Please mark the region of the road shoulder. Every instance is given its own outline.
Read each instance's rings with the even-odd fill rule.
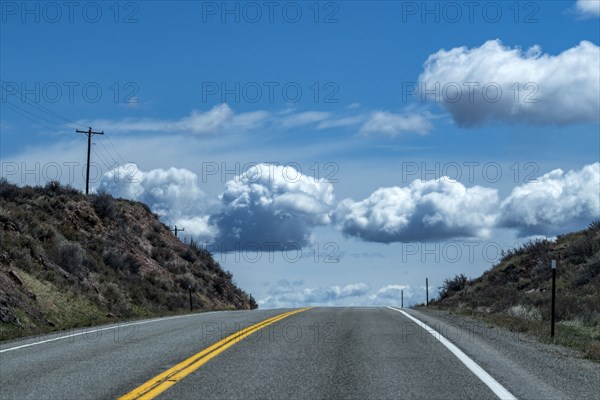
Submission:
[[[439,310],[403,309],[408,313],[433,328],[457,346],[520,399],[589,399],[598,400],[600,389],[600,364],[581,358],[581,353],[561,346],[541,343],[533,338],[522,333],[515,332],[468,317]],[[418,331],[422,341],[436,340],[425,332]]]

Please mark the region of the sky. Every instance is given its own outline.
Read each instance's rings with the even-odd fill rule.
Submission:
[[[261,308],[313,305],[354,306],[399,305],[402,291],[405,306],[425,301],[425,277],[433,298],[445,279],[463,273],[474,279],[499,261],[501,252],[539,238],[548,238],[587,227],[600,213],[600,0],[520,2],[306,1],[240,2],[202,1],[42,2],[0,1],[0,160],[2,177],[21,185],[43,185],[54,179],[81,189],[85,188],[86,136],[75,130],[104,131],[93,137],[90,177],[92,191],[145,202],[167,224],[185,229],[180,238],[202,242],[242,288],[255,296]]]

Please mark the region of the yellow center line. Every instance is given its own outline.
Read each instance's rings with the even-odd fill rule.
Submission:
[[[118,400],[143,399],[152,399],[154,398],[185,377],[198,369],[207,362],[238,342],[255,332],[267,326],[277,322],[292,315],[308,310],[310,307],[280,314],[243,329],[217,342],[151,379],[135,389],[119,398]]]

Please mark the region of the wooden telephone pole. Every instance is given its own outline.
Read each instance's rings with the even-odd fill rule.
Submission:
[[[102,135],[104,134],[103,130],[102,132],[93,132],[91,126],[88,131],[82,131],[77,129],[76,132],[79,133],[83,133],[87,135],[88,137],[87,158],[86,182],[86,187],[85,192],[86,196],[89,192],[89,181],[90,161],[91,139],[92,135],[99,134],[97,135]]]

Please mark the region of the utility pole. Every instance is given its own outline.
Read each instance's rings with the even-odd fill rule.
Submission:
[[[428,278],[426,278],[426,307],[428,307]]]
[[[555,334],[555,303],[556,281],[556,260],[551,260],[552,278],[552,289],[551,312],[551,337],[554,338]]]
[[[103,130],[102,132],[94,132],[90,126],[88,130],[89,131],[82,131],[77,129],[76,132],[79,133],[83,133],[87,135],[88,136],[87,157],[86,183],[86,187],[85,192],[86,196],[89,192],[89,181],[90,161],[91,139],[92,135],[99,134],[97,135],[102,135],[104,134]]]
[[[177,238],[178,232],[181,232],[186,230],[183,228],[179,228],[175,225],[173,229],[169,229],[174,232],[174,233]]]

